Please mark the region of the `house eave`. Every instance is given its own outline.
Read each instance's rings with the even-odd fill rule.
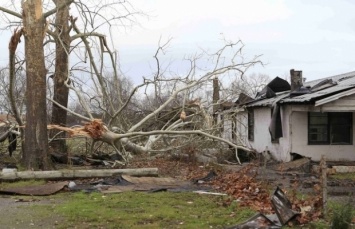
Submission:
[[[315,102],[315,106],[320,106],[328,103],[339,99],[343,97],[349,96],[355,94],[355,88],[352,88],[352,89],[338,93],[336,94],[325,98],[317,101]]]

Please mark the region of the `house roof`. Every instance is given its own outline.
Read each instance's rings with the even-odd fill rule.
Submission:
[[[268,96],[262,96],[261,97],[259,93],[254,100],[246,104],[246,107],[271,106],[277,102],[280,103],[313,103],[318,100],[322,100],[324,105],[328,100],[324,99],[330,96],[329,101],[332,101],[338,98],[349,95],[350,92],[355,93],[355,90],[350,90],[355,87],[355,71],[347,73],[324,78],[303,83],[303,87],[302,87],[297,91],[290,92],[289,90],[276,93],[272,97]],[[263,91],[267,92],[269,88],[267,88]],[[275,80],[272,81],[275,85]],[[265,95],[271,95],[269,93]],[[279,81],[281,83],[285,82]],[[351,91],[345,92],[349,90]]]
[[[289,103],[300,102],[302,103],[312,101],[316,99],[326,97],[355,87],[355,72],[351,72],[349,73],[343,74],[325,78],[309,82],[304,84],[305,87],[309,87],[311,89],[311,93],[298,96],[294,97],[286,98],[279,102],[284,103]],[[329,82],[329,80],[332,80],[333,84],[321,90],[312,91],[312,88],[318,84],[325,81]]]

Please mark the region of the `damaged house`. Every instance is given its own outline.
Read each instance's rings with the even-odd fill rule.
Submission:
[[[222,129],[222,136],[236,143],[253,149],[257,152],[269,152],[273,158],[279,161],[290,161],[299,155],[307,157],[318,162],[323,154],[328,160],[337,161],[355,161],[354,129],[355,95],[355,72],[343,74],[307,82],[302,79],[302,72],[291,69],[291,85],[286,81],[278,77],[272,80],[254,99],[242,94],[233,107],[219,113]]]

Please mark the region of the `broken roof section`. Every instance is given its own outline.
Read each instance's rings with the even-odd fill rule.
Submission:
[[[277,93],[281,92],[288,91],[291,89],[291,85],[285,80],[278,77],[277,77],[267,84],[261,92],[257,93],[256,98],[256,99],[271,98],[276,97]]]
[[[303,83],[304,84],[291,92],[291,86],[287,81],[277,77],[270,82],[262,91],[257,94],[253,101],[250,101],[244,104],[247,107],[272,106],[276,103],[314,103],[318,100],[324,99],[331,96],[340,95],[346,96],[350,93],[346,93],[355,87],[355,71],[348,73],[337,75]]]
[[[298,96],[290,98],[286,98],[280,101],[282,103],[302,103],[311,102],[348,90],[355,87],[355,71],[348,73],[325,78],[318,80],[308,82],[303,85],[310,89],[311,93]]]

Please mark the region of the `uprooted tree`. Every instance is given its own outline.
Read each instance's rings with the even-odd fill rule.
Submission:
[[[23,20],[23,27],[22,31],[25,37],[25,48],[32,44],[37,51],[26,48],[27,101],[26,110],[25,135],[26,139],[23,154],[27,168],[40,169],[48,168],[48,142],[47,136],[45,95],[46,89],[46,69],[43,48],[54,37],[57,52],[56,56],[57,60],[54,73],[55,82],[53,98],[47,97],[54,105],[54,110],[74,115],[88,123],[82,127],[71,128],[64,125],[65,119],[52,123],[49,128],[67,132],[73,135],[83,135],[93,139],[92,149],[96,148],[95,143],[99,141],[109,145],[127,161],[129,157],[137,153],[154,152],[164,152],[185,146],[192,142],[210,141],[226,143],[236,149],[240,148],[246,150],[243,146],[238,146],[216,135],[216,128],[208,112],[209,106],[214,106],[206,102],[209,98],[205,97],[206,88],[211,88],[212,80],[218,78],[222,80],[225,75],[243,75],[248,68],[259,63],[258,56],[246,61],[243,55],[243,45],[242,41],[232,42],[226,42],[220,49],[213,53],[204,52],[183,61],[182,66],[188,63],[189,67],[184,73],[172,74],[168,66],[164,66],[161,62],[161,56],[171,41],[159,45],[154,57],[156,65],[156,71],[152,75],[143,77],[143,83],[133,88],[130,92],[123,93],[123,76],[118,72],[117,53],[110,47],[114,44],[107,39],[107,34],[88,31],[87,27],[93,24],[86,23],[88,18],[76,18],[77,11],[71,14],[67,12],[69,5],[74,4],[78,11],[89,12],[81,1],[69,0],[63,1],[55,0],[56,6],[42,14],[42,1],[28,0],[23,3],[23,15],[1,8],[5,12]],[[63,15],[69,16],[70,26],[57,23],[53,25],[47,20],[49,16],[59,12],[64,9]],[[79,114],[68,108],[67,98],[62,98],[67,92],[76,97],[84,113]],[[70,53],[77,49],[77,61],[71,69],[61,66],[60,60],[69,64]],[[28,32],[29,22],[36,23],[38,33]],[[74,74],[80,69],[88,74],[79,77]],[[62,34],[71,31],[70,41]],[[81,22],[87,26],[82,30],[77,24]],[[204,67],[198,66],[204,57]],[[46,33],[50,35],[47,40],[43,40]],[[28,158],[34,158],[36,162],[31,162]],[[31,14],[34,18],[26,21]],[[34,66],[41,71],[33,71]],[[12,113],[17,113],[14,107]],[[82,54],[79,50],[85,50]]]

